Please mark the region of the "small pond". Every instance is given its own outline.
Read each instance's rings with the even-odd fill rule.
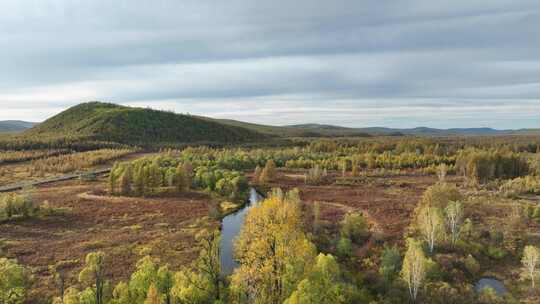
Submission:
[[[226,216],[222,219],[221,242],[220,246],[221,250],[221,261],[222,273],[226,275],[231,274],[233,270],[237,265],[233,252],[233,244],[236,237],[240,232],[242,226],[246,215],[249,209],[256,205],[263,198],[253,187],[250,190],[248,201],[243,208],[233,213]]]
[[[475,284],[475,288],[476,292],[480,292],[485,288],[491,288],[498,294],[496,295],[502,296],[507,293],[507,289],[506,288],[502,282],[494,278],[482,278]]]

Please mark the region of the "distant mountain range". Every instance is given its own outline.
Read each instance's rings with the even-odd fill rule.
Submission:
[[[15,120],[6,120],[4,121],[0,121],[0,132],[19,132],[33,127],[37,123]]]
[[[539,134],[540,134],[540,129],[500,130],[486,127],[482,128],[459,128],[441,129],[424,127],[408,128],[395,128],[377,127],[355,128],[349,128],[338,126],[319,124],[302,124],[300,125],[291,125],[287,127],[316,132],[320,130],[324,130],[327,132],[338,132],[343,134],[364,133],[364,134],[390,136],[402,136],[406,135],[417,136],[450,136],[499,135]]]
[[[184,143],[244,143],[265,141],[274,138],[309,137],[359,137],[382,136],[457,136],[540,134],[540,129],[500,130],[489,128],[463,128],[441,129],[422,127],[405,129],[380,127],[362,128],[351,128],[317,123],[279,126],[257,124],[227,119],[218,119],[200,116],[186,115],[143,108],[137,108],[99,102],[81,103],[64,111],[39,124],[21,121],[0,121],[0,132],[20,133],[13,136],[19,139],[34,141],[56,141],[68,138],[72,141],[91,141],[141,145],[161,145]]]

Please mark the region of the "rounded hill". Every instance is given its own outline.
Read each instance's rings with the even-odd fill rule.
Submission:
[[[102,141],[141,145],[172,143],[233,143],[258,141],[267,136],[254,131],[244,128],[227,125],[193,116],[164,111],[123,106],[109,103],[95,102],[90,102],[78,105],[68,109],[24,132],[24,136],[46,138],[60,138],[64,137],[77,138],[84,140]]]

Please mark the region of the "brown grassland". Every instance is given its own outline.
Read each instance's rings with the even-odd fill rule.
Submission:
[[[49,277],[48,266],[60,261],[73,261],[69,277],[69,283],[75,283],[87,253],[97,250],[103,250],[109,253],[107,275],[115,282],[121,279],[126,279],[132,271],[137,260],[147,254],[158,257],[164,262],[176,268],[185,265],[198,255],[194,237],[199,230],[208,227],[217,228],[220,222],[209,217],[209,203],[211,199],[208,195],[192,192],[173,197],[147,198],[111,197],[105,193],[106,181],[101,180],[91,183],[83,183],[76,181],[61,182],[37,188],[34,195],[37,201],[48,201],[52,207],[66,209],[65,214],[21,221],[14,221],[0,225],[0,249],[9,257],[15,257],[24,265],[31,267],[36,279],[36,285],[33,291],[36,295],[55,295],[56,291]]]

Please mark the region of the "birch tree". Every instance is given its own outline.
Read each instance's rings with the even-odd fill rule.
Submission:
[[[454,245],[459,237],[460,232],[463,219],[463,208],[461,202],[451,201],[445,209],[445,214],[446,222],[448,229],[450,233],[452,245]]]
[[[531,245],[529,245],[524,248],[523,256],[521,261],[523,265],[524,269],[524,273],[531,279],[531,286],[534,290],[535,285],[536,267],[539,262],[540,256],[540,252],[538,248]]]
[[[443,235],[444,229],[442,216],[439,208],[433,207],[429,205],[425,205],[420,209],[418,217],[418,227],[424,239],[428,244],[430,253],[433,253],[434,248],[435,244]]]
[[[439,165],[437,169],[437,175],[440,182],[444,182],[445,181],[448,170],[448,166],[445,164],[443,163]]]
[[[426,263],[427,261],[422,248],[421,242],[413,239],[408,239],[407,244],[408,248],[403,261],[403,265],[401,273],[401,276],[408,286],[410,296],[413,301],[416,301],[419,289],[422,285],[424,281],[426,273]]]

